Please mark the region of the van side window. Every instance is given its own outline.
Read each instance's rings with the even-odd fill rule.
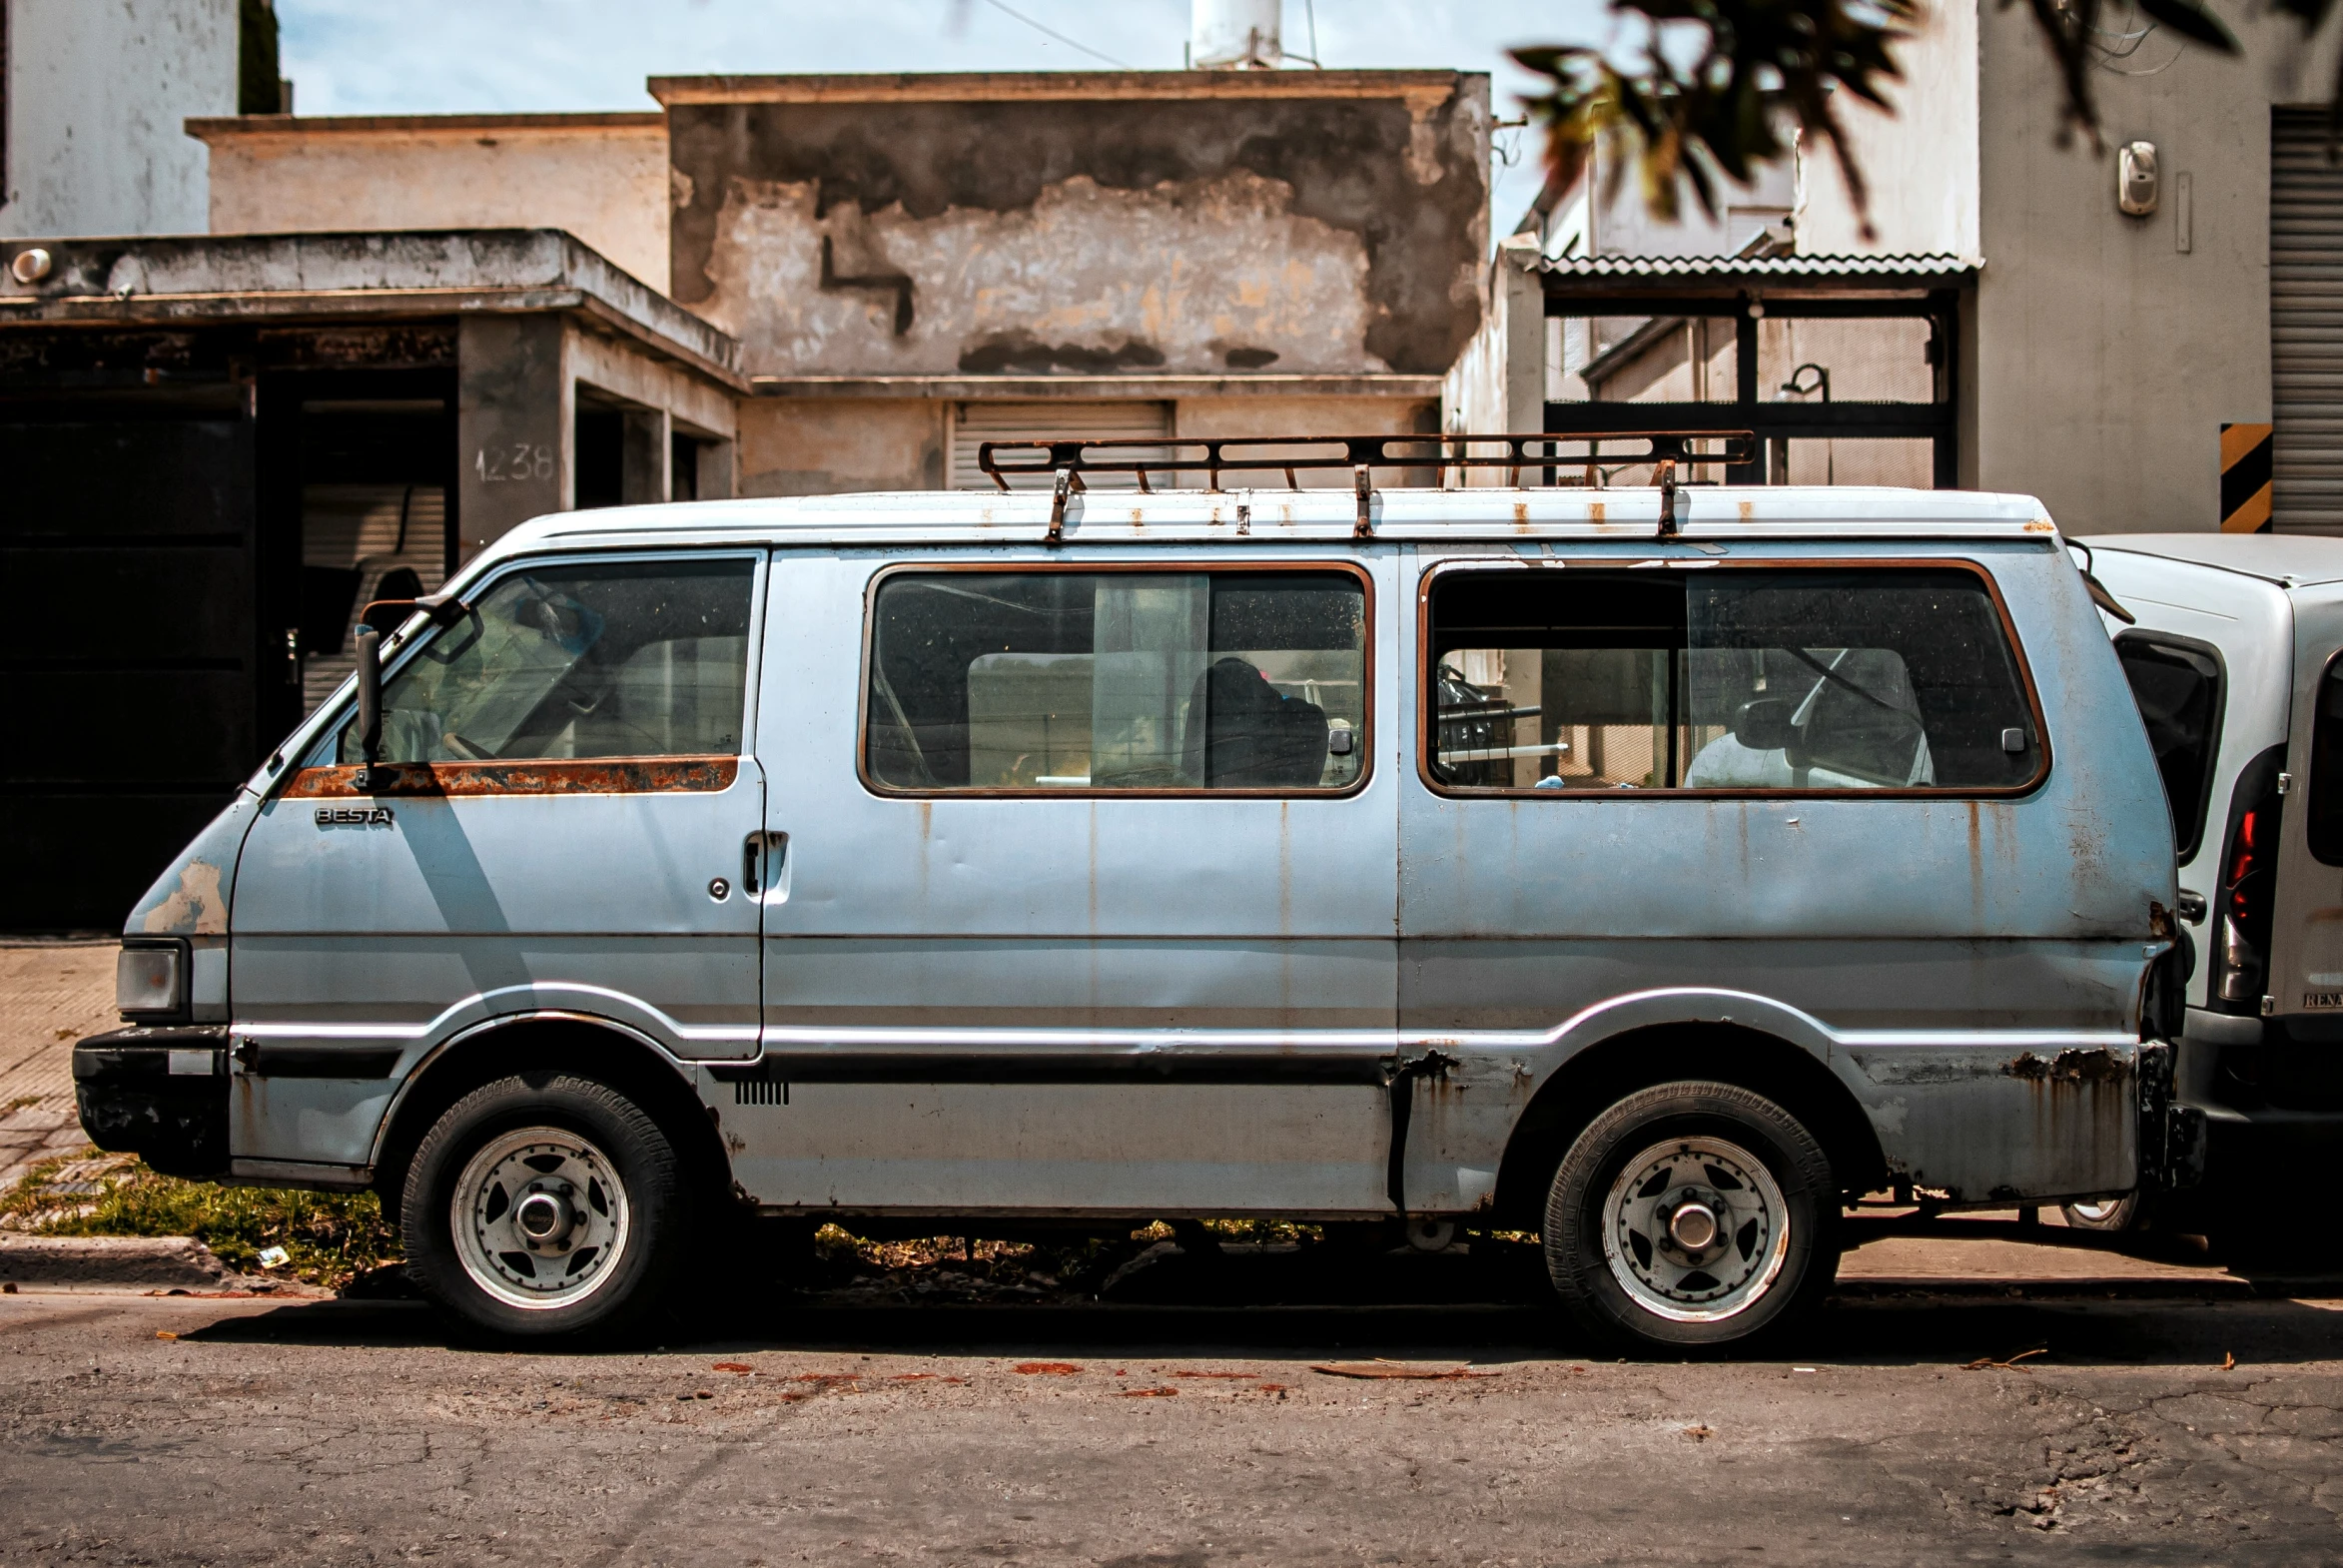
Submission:
[[[866,776],[878,788],[907,791],[1342,790],[1360,779],[1365,755],[1365,588],[1351,571],[1029,571],[896,573],[882,578],[872,604],[865,742]]]
[[[2343,865],[2343,657],[2336,658],[2322,674],[2318,691],[2312,738],[2306,826],[2308,845],[2314,857],[2324,864]]]
[[[562,563],[525,567],[493,583],[460,622],[438,631],[384,684],[383,760],[391,763],[625,757],[739,755],[743,727],[753,560],[723,559]],[[361,761],[355,717],[338,738],[339,761]]]
[[[1454,788],[1550,790],[2008,790],[2029,784],[2044,764],[2034,717],[1996,607],[1979,573],[1959,568],[1782,568],[1721,565],[1706,569],[1456,571],[1435,579],[1431,599],[1428,681],[1436,743],[1426,767],[1435,784]]]
[[[2184,865],[2194,857],[2201,842],[2213,769],[2220,739],[2223,697],[2221,664],[2211,650],[2137,632],[2125,632],[2114,642],[2157,760],[2172,822],[2177,860]]]

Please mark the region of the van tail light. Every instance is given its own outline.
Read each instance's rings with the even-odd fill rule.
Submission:
[[[2214,938],[2210,998],[2221,1012],[2257,1014],[2268,983],[2268,957],[2274,903],[2281,800],[2277,785],[2285,759],[2283,746],[2263,752],[2241,772],[2233,795],[2215,906],[2220,920]]]

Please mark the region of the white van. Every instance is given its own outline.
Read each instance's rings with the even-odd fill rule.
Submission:
[[[2208,1118],[2207,1182],[2186,1222],[2244,1246],[2268,1245],[2281,1228],[2268,1204],[2253,1199],[2268,1181],[2343,1151],[2343,538],[2203,533],[2106,535],[2081,541],[2097,576],[2131,619],[2107,621],[2156,753],[2173,829],[2182,910],[2199,947],[2176,1068],[2178,1098]],[[2069,1217],[2104,1225],[2139,1225],[2153,1217],[2132,1203],[2089,1205]]]
[[[411,1273],[446,1312],[507,1334],[602,1331],[639,1317],[678,1274],[748,1244],[735,1221],[761,1213],[953,1231],[1247,1215],[1538,1228],[1561,1301],[1588,1327],[1656,1345],[1723,1344],[1792,1317],[1831,1285],[1845,1201],[1890,1186],[1949,1209],[2112,1196],[2176,1180],[2166,1037],[2177,1016],[2172,863],[2154,760],[2081,578],[2029,497],[1850,489],[1372,489],[1366,463],[1423,461],[1358,437],[1354,490],[1082,491],[1080,442],[1049,448],[1056,493],[914,493],[708,503],[547,515],[498,540],[431,601],[389,607],[397,634],[266,764],[129,917],[122,966],[126,1029],[76,1049],[83,1120],[96,1142],[196,1176],[382,1192],[403,1226]]]

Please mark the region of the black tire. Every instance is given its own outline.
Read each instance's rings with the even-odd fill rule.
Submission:
[[[622,1336],[654,1310],[686,1253],[692,1212],[674,1144],[653,1118],[619,1092],[599,1082],[555,1073],[498,1080],[472,1092],[444,1113],[426,1134],[407,1172],[401,1214],[409,1276],[427,1299],[462,1327],[515,1339],[601,1339]],[[501,1224],[501,1241],[514,1241],[526,1196],[496,1198],[515,1179],[555,1188],[547,1197],[572,1216],[569,1227],[526,1252],[499,1248],[488,1227]],[[473,1186],[468,1219],[455,1213],[459,1185]],[[540,1260],[547,1268],[524,1279],[516,1270]],[[475,1161],[489,1161],[482,1175],[466,1176]],[[458,1237],[458,1224],[471,1225],[469,1239]]]
[[[1607,1109],[1575,1139],[1558,1166],[1548,1196],[1542,1237],[1548,1273],[1566,1311],[1580,1327],[1611,1343],[1676,1351],[1726,1346],[1786,1328],[1812,1311],[1831,1287],[1838,1265],[1840,1196],[1829,1160],[1813,1136],[1782,1107],[1746,1089],[1715,1082],[1686,1082],[1643,1089]],[[1712,1225],[1705,1249],[1686,1251],[1666,1226],[1681,1210],[1683,1235],[1698,1237],[1704,1212]],[[1605,1242],[1607,1227],[1619,1232],[1618,1266]],[[1615,1185],[1621,1187],[1618,1218],[1606,1221]]]

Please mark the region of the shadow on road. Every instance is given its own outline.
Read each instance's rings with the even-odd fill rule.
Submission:
[[[1329,1257],[1305,1249],[1166,1257],[1120,1282],[1107,1299],[1036,1301],[937,1300],[867,1289],[702,1297],[624,1349],[864,1351],[874,1353],[1045,1357],[1059,1352],[1494,1360],[1617,1359],[1618,1352],[1583,1337],[1552,1307],[1531,1248],[1481,1244],[1476,1255]],[[1958,1364],[2047,1346],[2047,1364],[2220,1366],[2226,1356],[2264,1365],[2338,1359],[2343,1314],[2226,1280],[2227,1289],[2023,1285],[1976,1280],[1913,1286],[1854,1283],[1837,1294],[1802,1334],[1735,1355],[1735,1359],[1806,1364]],[[345,1300],[301,1303],[225,1317],[183,1339],[392,1347],[461,1345],[434,1314],[411,1300]]]

